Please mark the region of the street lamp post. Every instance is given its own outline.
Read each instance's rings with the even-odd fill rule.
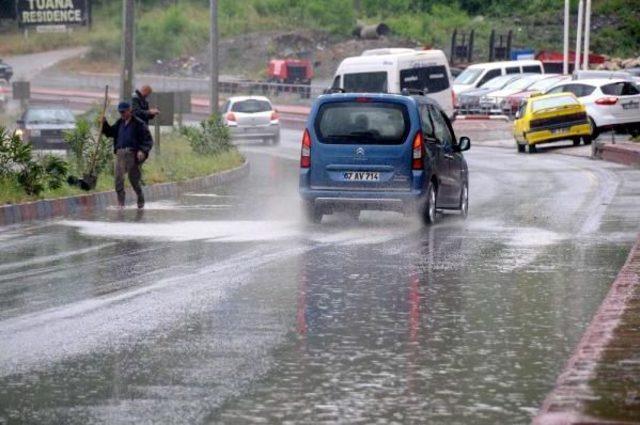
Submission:
[[[122,62],[120,88],[120,98],[122,101],[129,99],[133,91],[133,82],[134,74],[133,70],[135,45],[134,44],[134,0],[123,0],[123,25],[122,33],[123,33],[121,49],[121,58]]]
[[[570,13],[570,0],[565,0],[564,19],[564,39],[563,62],[563,74],[569,74],[569,35]]]
[[[581,46],[582,42],[581,35],[582,37],[583,17],[583,8],[584,10],[583,0],[580,0],[579,4],[578,15],[577,35],[576,44],[575,61],[575,65],[574,70],[579,71],[581,62]]]
[[[583,65],[583,69],[587,70],[589,66],[590,37],[591,13],[591,0],[586,0],[585,20],[584,37],[584,44]]]
[[[217,0],[210,0],[210,64],[210,111],[212,115],[218,111],[218,33]]]

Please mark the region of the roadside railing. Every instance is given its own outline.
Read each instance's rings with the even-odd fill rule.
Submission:
[[[285,98],[299,104],[310,104],[312,99],[322,94],[327,87],[317,85],[295,84],[284,84],[280,83],[250,80],[243,80],[223,77],[219,81],[218,89],[221,94],[230,96],[237,95],[263,95],[268,97]],[[53,88],[70,88],[92,90],[102,90],[107,83],[117,93],[120,82],[117,75],[86,73],[76,74],[71,77],[63,74],[50,75],[44,76],[37,81],[37,85]],[[135,86],[151,85],[155,91],[163,92],[172,91],[190,91],[195,95],[209,95],[209,80],[205,78],[159,76],[144,74],[139,74],[135,79]]]

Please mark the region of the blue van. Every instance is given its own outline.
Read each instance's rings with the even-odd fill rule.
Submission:
[[[391,210],[407,214],[417,211],[427,225],[435,222],[437,210],[458,210],[465,219],[468,213],[468,167],[462,153],[470,148],[470,140],[466,136],[456,140],[450,121],[435,101],[420,95],[334,93],[321,96],[314,103],[303,134],[300,163],[299,189],[306,215],[312,222],[319,223],[324,215],[343,210],[357,218],[361,210]]]

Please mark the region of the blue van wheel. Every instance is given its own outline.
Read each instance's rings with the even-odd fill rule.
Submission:
[[[461,194],[461,201],[460,208],[461,218],[466,219],[468,215],[469,202],[468,195],[468,185],[465,183],[462,189]]]
[[[428,225],[435,224],[437,216],[436,205],[436,191],[434,185],[430,183],[428,191],[427,198],[422,215],[424,224]]]

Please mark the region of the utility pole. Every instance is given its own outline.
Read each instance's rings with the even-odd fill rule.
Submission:
[[[584,44],[583,67],[584,70],[588,70],[589,64],[590,37],[591,13],[591,0],[586,0],[585,20],[584,39]]]
[[[570,0],[565,0],[564,17],[564,40],[563,63],[563,74],[567,75],[569,72],[569,37],[570,15]]]
[[[123,0],[123,21],[121,55],[122,68],[121,70],[120,93],[120,98],[123,102],[130,98],[133,91],[133,82],[134,74],[133,70],[135,42],[134,31],[134,0]]]
[[[574,70],[576,71],[581,69],[581,49],[582,39],[583,17],[584,1],[580,0],[579,3],[578,16],[577,33],[576,46],[575,59],[575,63]]]
[[[218,21],[217,0],[210,0],[210,65],[210,110],[211,114],[217,113],[218,109]]]

